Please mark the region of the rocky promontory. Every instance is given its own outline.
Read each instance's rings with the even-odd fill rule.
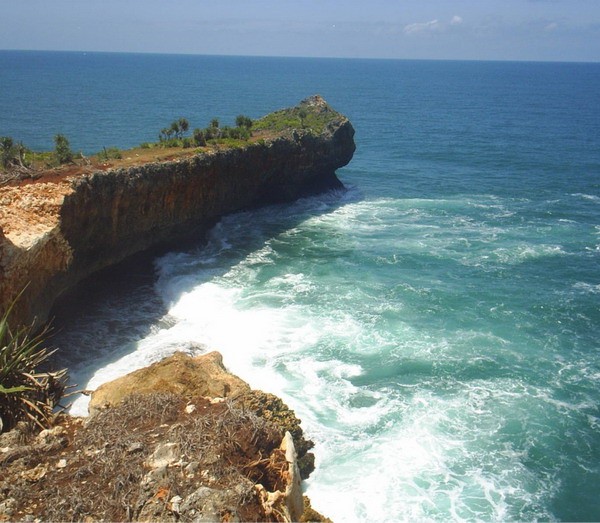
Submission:
[[[312,469],[311,441],[305,439],[297,416],[276,397],[252,389],[244,382],[224,369],[220,353],[212,352],[194,358],[180,353],[104,385],[93,393],[89,419],[60,416],[55,426],[35,436],[20,424],[10,432],[0,435],[0,521],[162,521],[166,522],[201,521],[223,522],[242,521],[329,521],[311,508],[308,499],[302,496],[301,481]]]
[[[212,352],[195,358],[179,353],[100,387],[92,395],[88,420],[50,412],[47,429],[37,434],[25,420],[0,436],[0,521],[328,521],[312,509],[301,491],[301,482],[314,469],[313,442],[305,438],[298,418],[277,396],[253,389],[225,370],[220,353]],[[116,165],[77,164],[41,172],[28,179],[0,178],[0,317],[15,303],[9,318],[11,325],[44,324],[56,299],[94,273],[148,249],[175,247],[185,240],[201,241],[205,233],[225,214],[272,203],[287,202],[306,195],[343,187],[334,171],[350,162],[355,149],[352,124],[317,95],[289,108],[260,118],[250,139],[242,143],[215,143],[192,150],[140,158],[136,152]],[[30,390],[9,385],[2,393]]]
[[[342,186],[334,171],[347,164],[354,153],[353,129],[348,119],[329,107],[320,96],[305,99],[298,107],[264,116],[261,137],[242,146],[205,149],[166,161],[156,161],[116,168],[41,178],[33,182],[8,184],[0,187],[0,309],[5,309],[24,288],[11,318],[13,324],[45,321],[54,302],[59,296],[93,273],[152,247],[174,245],[186,238],[199,239],[225,214],[266,204],[291,201],[302,196]],[[290,125],[285,121],[291,110],[301,114],[301,125]]]

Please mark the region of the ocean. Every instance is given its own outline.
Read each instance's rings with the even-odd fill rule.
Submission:
[[[152,261],[151,268],[108,277],[112,284],[89,284],[70,313],[57,316],[55,341],[75,383],[87,389],[181,349],[195,354],[215,348],[223,353],[226,366],[255,387],[280,395],[297,413],[308,436],[316,441],[317,468],[305,485],[314,507],[337,522],[412,521],[600,520],[600,174],[600,64],[567,63],[349,60],[78,53],[6,52],[0,52],[0,135],[10,135],[35,149],[51,149],[53,134],[65,133],[74,149],[89,153],[111,146],[128,147],[156,139],[159,130],[176,118],[187,117],[192,127],[205,127],[213,116],[230,125],[239,113],[255,118],[317,93],[350,118],[356,130],[357,150],[351,164],[337,172],[347,189],[295,202],[227,216],[216,225],[205,244],[167,253]],[[85,399],[78,398],[71,412],[85,413]]]

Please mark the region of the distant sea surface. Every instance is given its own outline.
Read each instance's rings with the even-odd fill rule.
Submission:
[[[317,468],[306,485],[314,506],[336,521],[600,520],[600,85],[600,64],[292,59],[80,53],[0,52],[0,135],[10,135],[34,149],[51,149],[53,134],[65,133],[74,149],[89,153],[111,146],[128,147],[156,139],[159,130],[182,115],[195,127],[205,127],[213,116],[230,126],[239,113],[255,118],[318,93],[353,122],[358,147],[353,161],[338,173],[348,190],[223,218],[204,246],[164,255],[154,262],[155,279],[129,277],[111,288],[83,295],[78,311],[59,321],[56,340],[78,386],[90,387],[166,356],[181,346],[195,354],[207,347],[222,351],[227,367],[254,386],[280,395],[298,414],[308,435],[316,441]],[[78,399],[72,412],[85,412],[85,401]]]

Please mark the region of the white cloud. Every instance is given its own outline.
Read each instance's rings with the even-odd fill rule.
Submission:
[[[451,20],[450,23],[450,25],[459,25],[463,23],[463,19],[462,17],[458,15],[454,15]]]
[[[552,22],[545,26],[545,31],[552,31],[558,28],[558,24],[556,22]]]
[[[433,31],[437,30],[440,26],[439,20],[435,19],[428,22],[418,23],[409,24],[404,27],[404,33],[408,35],[413,34],[419,33],[425,31]]]

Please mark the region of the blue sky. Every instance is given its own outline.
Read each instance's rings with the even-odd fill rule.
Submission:
[[[285,56],[359,57],[368,58],[600,61],[600,0],[371,0],[365,1],[297,0],[0,0],[0,49],[74,50]]]

